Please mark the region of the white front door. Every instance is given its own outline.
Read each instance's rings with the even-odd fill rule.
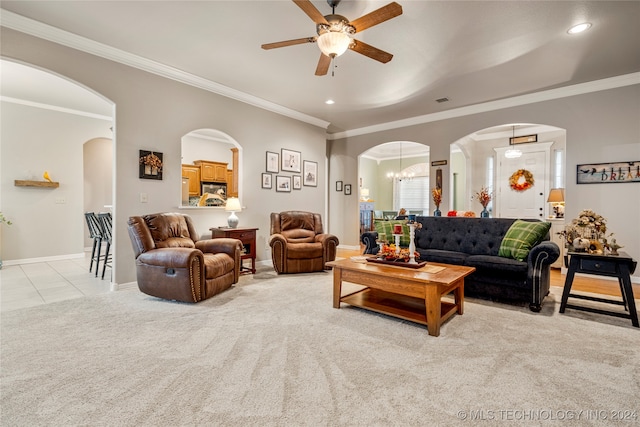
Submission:
[[[524,149],[521,158],[505,158],[503,149],[496,149],[498,159],[496,171],[497,178],[495,216],[506,218],[529,218],[542,220],[547,217],[547,198],[549,186],[548,178],[549,170],[550,152],[549,150],[551,143],[547,144],[532,144]],[[528,171],[533,177],[533,186],[523,191],[518,191],[511,188],[510,179],[514,173],[522,169]]]

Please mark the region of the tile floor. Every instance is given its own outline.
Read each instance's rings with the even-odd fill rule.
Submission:
[[[35,306],[63,300],[110,292],[111,269],[107,268],[104,280],[95,276],[95,264],[93,272],[89,272],[90,258],[90,252],[83,258],[16,265],[9,266],[5,265],[0,270],[0,311],[6,311]],[[102,274],[102,263],[99,270]]]

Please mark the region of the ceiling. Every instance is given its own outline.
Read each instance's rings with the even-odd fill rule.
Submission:
[[[328,133],[338,133],[540,91],[633,73],[640,72],[640,1],[432,1],[398,0],[404,10],[402,15],[356,34],[356,38],[395,55],[390,63],[382,64],[350,50],[337,59],[335,73],[320,77],[314,75],[320,53],[316,44],[305,44],[270,50],[261,49],[261,44],[315,35],[315,23],[291,1],[3,1],[2,9],[118,49],[329,123]],[[337,7],[336,12],[352,20],[389,3],[385,1],[343,1]],[[592,22],[592,29],[578,35],[567,35],[568,27],[584,21]],[[322,0],[312,2],[324,14],[332,13],[329,5]],[[449,102],[439,103],[435,100],[447,97]],[[324,103],[330,98],[336,101],[332,106]]]

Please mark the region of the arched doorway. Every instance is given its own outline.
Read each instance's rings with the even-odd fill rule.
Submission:
[[[84,203],[85,185],[83,152],[85,143],[96,138],[112,140],[116,105],[100,95],[76,82],[46,70],[24,64],[2,59],[3,83],[2,114],[2,182],[12,182],[16,179],[41,180],[45,170],[59,186],[52,189],[24,188],[7,185],[2,188],[2,211],[12,218],[19,218],[14,227],[6,229],[2,239],[3,256],[6,265],[59,259],[83,257],[85,248],[84,231],[86,227],[84,219]],[[113,173],[114,163],[110,159],[108,167]],[[42,244],[42,236],[47,236],[47,245]],[[107,185],[112,185],[112,180],[108,179]]]
[[[394,216],[402,208],[419,215],[428,215],[430,199],[429,182],[429,146],[410,141],[394,141],[377,145],[362,153],[358,158],[358,194],[360,198],[360,205],[361,229],[371,228],[374,219]],[[371,219],[368,223],[367,218]]]
[[[243,154],[241,145],[234,139],[225,133],[214,129],[200,129],[189,132],[181,138],[182,185],[181,206],[224,206],[227,197],[236,197],[242,201],[242,175]],[[211,193],[212,198],[203,200],[204,193]]]
[[[449,196],[452,210],[480,212],[483,208],[473,196],[483,187],[487,188],[492,195],[492,201],[488,206],[491,216],[504,217],[547,219],[553,211],[547,200],[551,188],[564,188],[566,131],[553,126],[541,124],[508,123],[475,132],[451,144],[451,152],[450,157],[452,190]],[[520,169],[531,173],[536,184],[525,191],[515,191],[510,188],[509,181]],[[506,157],[509,150],[519,150],[518,157]]]

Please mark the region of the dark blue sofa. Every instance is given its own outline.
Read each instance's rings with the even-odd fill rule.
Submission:
[[[550,285],[550,266],[559,256],[559,247],[554,243],[549,241],[549,236],[532,248],[525,261],[497,256],[502,239],[515,219],[503,218],[431,217],[418,216],[417,221],[423,226],[415,232],[416,251],[420,253],[420,258],[427,261],[476,267],[476,271],[465,279],[465,295],[501,301],[513,301],[528,302],[531,310],[536,312],[540,311],[543,299],[548,294]],[[376,253],[378,249],[376,231],[364,233],[360,240],[366,245],[365,253]]]

